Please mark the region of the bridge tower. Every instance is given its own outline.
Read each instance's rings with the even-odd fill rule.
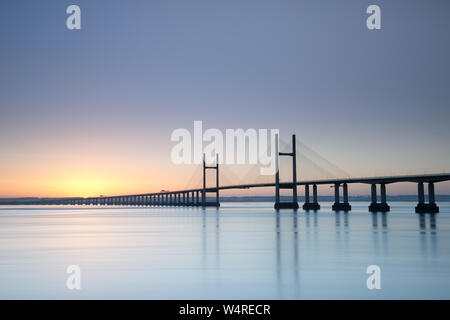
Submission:
[[[211,206],[219,207],[220,206],[219,197],[219,156],[217,153],[216,158],[216,165],[214,166],[207,166],[206,163],[205,158],[205,154],[203,154],[203,180],[202,201],[202,207]],[[216,171],[216,188],[215,188],[211,191],[206,188],[206,170],[211,169]],[[211,192],[215,192],[216,196],[216,198],[214,202],[207,202],[206,196],[207,192]]]
[[[275,165],[276,172],[275,177],[275,203],[274,207],[276,210],[281,209],[298,209],[299,207],[297,199],[297,186],[296,163],[296,136],[292,134],[292,153],[287,153],[279,152],[279,148],[278,144],[279,138],[277,133],[275,136],[275,152],[276,156]],[[293,168],[292,179],[292,183],[280,183],[279,178],[279,156],[288,156],[292,157],[293,162],[292,163]],[[280,189],[292,189],[292,202],[280,202]]]

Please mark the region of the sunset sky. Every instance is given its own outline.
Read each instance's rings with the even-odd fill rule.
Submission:
[[[193,120],[202,120],[206,128],[279,128],[283,141],[289,141],[291,133],[331,163],[354,177],[379,175],[450,172],[450,85],[449,1],[428,1],[294,0],[171,0],[167,1],[69,0],[40,1],[4,0],[0,2],[0,197],[39,196],[90,196],[153,192],[163,189],[181,189],[187,187],[196,167],[172,164],[170,157],[172,130],[179,128],[193,129]],[[382,30],[369,31],[366,27],[366,7],[377,3],[382,9]],[[66,29],[66,7],[74,3],[81,7],[82,30]],[[391,189],[397,194],[417,192],[414,184],[400,184]],[[441,183],[436,188],[437,194],[450,193],[450,183]],[[369,194],[369,186],[353,186],[354,194]],[[313,174],[306,169],[298,179]],[[272,194],[272,189],[254,194]],[[330,194],[329,187],[321,192]]]

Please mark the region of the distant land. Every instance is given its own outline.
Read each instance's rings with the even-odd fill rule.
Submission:
[[[274,196],[225,196],[220,198],[220,202],[275,202]],[[80,199],[78,198],[68,198],[70,197],[62,198],[50,198],[28,197],[23,197],[21,198],[0,198],[0,205],[25,205],[40,200],[67,199]],[[419,200],[418,199],[417,195],[396,195],[392,196],[387,196],[387,202],[404,201],[411,201],[415,202]],[[368,195],[361,195],[359,196],[349,196],[349,202],[355,202],[359,201],[364,202],[370,202],[372,198]],[[334,196],[318,196],[318,202],[327,202],[334,201]],[[436,201],[439,202],[440,201],[445,202],[450,201],[450,195],[436,195]],[[287,196],[280,197],[282,201],[287,201],[291,199],[291,197]],[[304,197],[299,195],[298,200],[299,204],[300,203],[304,202]],[[312,200],[312,196],[310,199]]]

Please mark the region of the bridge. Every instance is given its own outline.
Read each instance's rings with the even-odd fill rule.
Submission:
[[[371,203],[368,209],[372,212],[387,212],[391,209],[386,200],[386,185],[395,183],[404,182],[416,183],[418,192],[418,202],[415,208],[416,213],[438,213],[439,209],[435,200],[435,183],[446,181],[450,180],[450,174],[433,174],[372,177],[327,179],[303,181],[297,181],[296,156],[296,138],[293,134],[291,152],[278,152],[278,136],[275,140],[276,170],[274,182],[268,183],[243,184],[220,186],[219,181],[219,163],[217,155],[215,166],[207,166],[203,157],[203,187],[174,191],[163,191],[155,193],[151,193],[115,196],[108,196],[81,198],[49,199],[40,199],[33,202],[33,204],[50,205],[92,205],[115,206],[183,206],[220,207],[220,190],[243,189],[271,187],[275,189],[275,209],[291,209],[295,210],[299,209],[297,191],[300,186],[304,188],[304,197],[305,201],[302,207],[305,210],[319,210],[317,185],[331,185],[334,189],[334,203],[331,210],[338,211],[351,211],[351,206],[348,200],[348,185],[356,183],[371,184]],[[282,156],[292,158],[292,180],[288,182],[280,182],[279,171],[279,160]],[[206,187],[206,173],[208,169],[216,172],[215,187]],[[292,191],[292,200],[287,202],[280,201],[280,189],[287,189]],[[428,202],[425,201],[425,187],[426,183],[428,187]],[[208,193],[213,194],[213,201],[207,198]],[[380,192],[380,200],[378,203],[377,188]],[[312,197],[310,193],[312,187]]]

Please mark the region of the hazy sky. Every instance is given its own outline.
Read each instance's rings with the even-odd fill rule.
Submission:
[[[417,173],[450,171],[450,110],[449,106],[450,88],[449,1],[279,0],[158,0],[139,1],[98,0],[94,1],[72,0],[39,1],[1,0],[0,5],[0,196],[68,196],[148,192],[185,187],[193,172],[191,167],[175,166],[170,161],[170,133],[178,127],[192,129],[194,120],[202,120],[206,128],[278,128],[286,141],[293,132],[304,143],[353,176]],[[366,27],[366,8],[371,4],[380,5],[382,12],[382,30],[369,31]],[[82,29],[71,31],[66,28],[66,9],[71,3],[81,6]],[[416,185],[397,186],[396,193],[415,192]],[[450,184],[436,186],[437,193],[450,192]],[[357,192],[366,193],[369,187],[361,187]]]

